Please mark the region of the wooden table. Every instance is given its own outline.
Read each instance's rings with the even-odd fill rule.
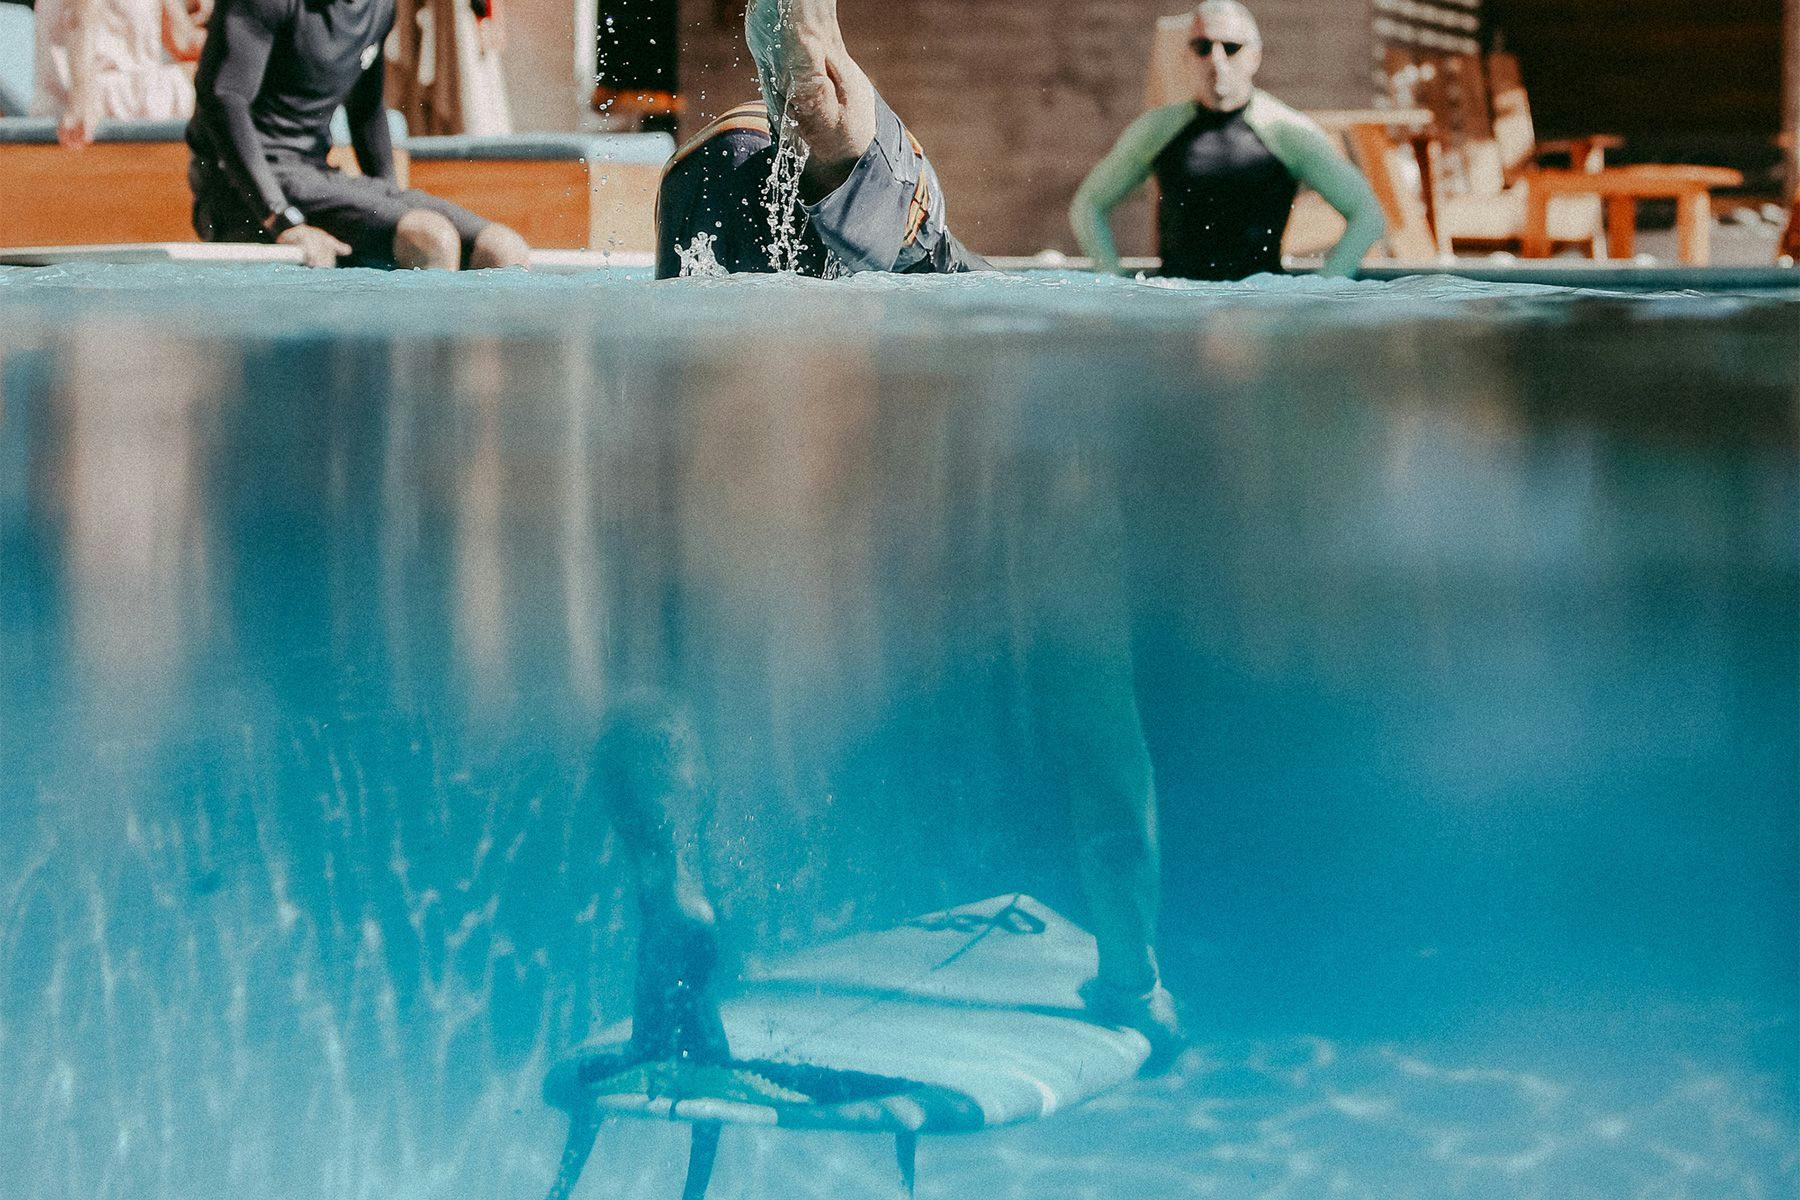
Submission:
[[[1632,257],[1634,251],[1637,201],[1647,198],[1671,198],[1677,202],[1678,254],[1683,265],[1707,266],[1710,256],[1711,190],[1741,185],[1743,174],[1730,168],[1681,165],[1614,166],[1596,171],[1540,170],[1526,173],[1527,207],[1521,250],[1523,258],[1549,257],[1548,208],[1552,197],[1560,195],[1595,195],[1605,199],[1607,256],[1615,259]]]

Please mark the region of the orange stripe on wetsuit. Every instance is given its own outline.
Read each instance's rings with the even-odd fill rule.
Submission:
[[[678,149],[665,166],[662,173],[664,178],[683,160],[715,138],[729,132],[748,130],[770,135],[770,125],[766,109],[762,102],[754,101],[739,105],[720,115]]]

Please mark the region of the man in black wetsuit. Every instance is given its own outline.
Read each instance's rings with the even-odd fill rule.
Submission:
[[[918,143],[876,91],[844,46],[833,0],[755,0],[746,13],[746,35],[765,99],[727,112],[677,153],[664,176],[658,199],[658,277],[714,272],[771,272],[784,269],[817,276],[863,271],[952,272],[987,269],[987,264],[948,232],[939,180]],[[806,152],[795,201],[783,215],[792,249],[783,249],[772,228],[767,192],[785,157],[771,129],[788,122],[787,155],[798,145]]]
[[[1119,262],[1107,216],[1114,206],[1152,175],[1158,184],[1157,235],[1163,275],[1224,282],[1282,270],[1281,241],[1299,186],[1310,186],[1346,218],[1346,231],[1324,262],[1325,275],[1351,275],[1386,227],[1385,217],[1366,180],[1313,121],[1253,86],[1263,47],[1255,19],[1239,0],[1205,0],[1195,10],[1189,36],[1197,87],[1194,99],[1153,109],[1134,122],[1084,181],[1071,204],[1070,217],[1078,242],[1102,272],[1116,272]]]
[[[525,265],[528,247],[516,232],[427,193],[398,187],[383,98],[384,68],[382,45],[395,21],[395,0],[219,0],[196,74],[196,112],[187,129],[195,230],[206,241],[273,242],[300,247],[309,266],[330,266],[348,254],[359,264],[448,269]],[[346,111],[361,177],[327,167],[331,117],[340,104]]]

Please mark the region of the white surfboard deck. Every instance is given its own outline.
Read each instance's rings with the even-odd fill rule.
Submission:
[[[294,246],[243,243],[161,242],[0,248],[0,266],[38,267],[82,263],[117,265],[168,263],[202,266],[237,267],[252,265],[302,265],[302,252]],[[528,261],[530,271],[553,274],[572,274],[612,268],[645,268],[655,266],[655,255],[647,251],[597,251],[570,249],[533,249]]]
[[[968,1131],[1033,1120],[1086,1100],[1133,1077],[1150,1052],[1143,1034],[1088,1021],[1076,989],[1096,974],[1097,954],[1093,937],[1028,896],[1004,896],[914,919],[892,930],[843,938],[781,960],[751,975],[743,991],[721,1007],[734,1061],[782,1083],[787,1069],[840,1081],[835,1094],[809,1103],[755,1103],[702,1095],[650,1096],[638,1082],[610,1093],[595,1068],[620,1054],[630,1035],[629,1021],[607,1029],[552,1070],[544,1085],[547,1099],[565,1109],[587,1102],[605,1113],[676,1120],[900,1132]]]
[[[152,263],[177,263],[213,266],[233,266],[302,263],[302,251],[293,246],[239,243],[161,242],[21,247],[0,248],[0,266],[49,266],[78,263],[129,265]]]

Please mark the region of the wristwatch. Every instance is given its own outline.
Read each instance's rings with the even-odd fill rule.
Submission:
[[[289,229],[306,224],[306,218],[298,208],[290,204],[266,217],[262,223],[263,228],[273,236],[278,237]]]

